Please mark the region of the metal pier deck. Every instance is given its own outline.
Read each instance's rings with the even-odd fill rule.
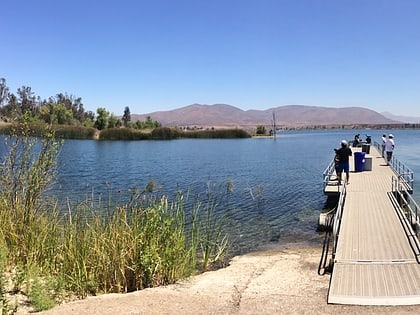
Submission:
[[[336,248],[333,271],[331,277],[328,299],[328,303],[367,305],[403,305],[420,304],[420,264],[417,263],[415,250],[410,246],[409,237],[404,229],[395,207],[388,194],[392,189],[392,177],[396,175],[392,168],[386,165],[378,150],[373,145],[368,156],[372,158],[372,171],[350,172],[350,184],[346,186],[346,194]],[[350,170],[354,170],[353,164]],[[352,148],[354,153],[357,149]]]

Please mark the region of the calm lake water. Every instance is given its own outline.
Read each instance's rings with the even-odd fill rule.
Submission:
[[[58,178],[51,192],[64,200],[68,199],[72,202],[82,201],[88,196],[103,200],[111,199],[120,203],[126,202],[134,188],[142,189],[153,179],[156,189],[155,194],[168,196],[173,201],[178,189],[189,193],[189,198],[205,201],[209,193],[215,196],[218,204],[215,210],[218,216],[223,217],[236,253],[246,252],[259,246],[271,243],[282,244],[298,241],[320,242],[320,236],[316,231],[318,217],[325,204],[326,198],[323,193],[322,173],[333,157],[333,148],[338,147],[342,139],[352,140],[356,133],[371,135],[373,140],[379,141],[383,131],[349,130],[330,131],[319,131],[281,132],[276,139],[236,139],[232,140],[210,139],[199,140],[193,139],[162,141],[110,141],[66,140],[60,154]],[[392,130],[396,144],[395,156],[415,172],[415,176],[420,173],[420,130]],[[420,188],[416,179],[414,197],[420,204]],[[228,182],[232,184],[232,193],[226,193]]]

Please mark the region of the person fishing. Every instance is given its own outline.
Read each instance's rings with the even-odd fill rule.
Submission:
[[[385,144],[386,158],[387,165],[389,165],[391,161],[393,153],[395,147],[394,136],[391,134],[389,134],[388,138]]]
[[[335,168],[338,180],[338,184],[341,185],[342,177],[342,173],[345,172],[346,174],[346,183],[349,184],[349,173],[350,169],[349,162],[349,157],[352,156],[352,151],[348,145],[347,141],[342,139],[341,143],[341,147],[338,149],[334,149],[336,155],[335,156],[335,164],[336,162]]]

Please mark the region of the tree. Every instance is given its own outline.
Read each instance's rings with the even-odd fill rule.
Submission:
[[[137,129],[152,129],[156,128],[161,127],[161,123],[157,121],[152,120],[151,116],[147,116],[145,121],[143,121],[137,120],[133,125],[134,128]]]
[[[131,121],[131,117],[130,110],[128,106],[126,106],[124,110],[124,113],[122,119],[124,127],[127,127],[129,122]]]
[[[71,110],[67,108],[64,104],[60,103],[58,104],[51,102],[41,105],[40,112],[40,118],[47,123],[52,124],[64,124],[69,125],[73,124],[73,114]]]
[[[8,98],[8,104],[3,107],[2,109],[2,113],[4,116],[14,120],[19,118],[21,114],[20,107],[16,95],[12,93],[9,93]]]
[[[53,124],[57,123],[55,115],[54,107],[54,103],[50,102],[43,104],[40,109],[40,118],[45,122],[49,124]]]
[[[153,121],[151,117],[152,116],[147,116],[146,119],[145,124],[145,128],[157,128],[161,126],[161,124],[157,121]]]
[[[257,126],[256,134],[259,135],[265,135],[266,133],[266,127],[264,125],[261,125]]]
[[[80,97],[76,97],[72,95],[68,95],[67,93],[64,94],[59,92],[53,100],[55,103],[63,105],[67,111],[70,111],[74,120],[79,122],[83,124],[86,118],[86,113],[85,113],[83,105],[82,100]]]
[[[120,123],[121,124],[118,118],[112,113],[111,112],[111,116],[110,114],[108,121],[108,125],[107,128],[114,128],[119,127]]]
[[[109,112],[104,108],[98,108],[97,111],[97,115],[98,115],[95,122],[95,126],[98,130],[102,130],[108,127],[109,116]]]
[[[6,84],[6,79],[2,78],[0,78],[0,107],[4,107],[2,106],[5,105],[9,94],[9,89]]]
[[[72,111],[68,109],[62,104],[57,104],[56,107],[56,111],[57,123],[60,124],[64,124],[68,125],[72,124],[73,120],[73,115]]]
[[[84,113],[84,120],[83,125],[86,127],[94,127],[95,119],[95,113],[91,111],[88,111]]]
[[[22,86],[21,88],[18,88],[17,93],[19,104],[20,102],[21,113],[29,112],[33,116],[35,115],[36,111],[37,103],[36,101],[37,99],[33,91],[32,93],[31,87]]]

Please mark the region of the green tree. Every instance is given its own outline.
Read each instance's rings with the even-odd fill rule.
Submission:
[[[91,111],[86,111],[84,115],[85,119],[84,118],[83,125],[86,127],[94,127],[95,119],[95,113]]]
[[[80,97],[76,97],[72,95],[68,95],[67,93],[63,94],[64,93],[59,93],[51,100],[57,104],[62,104],[66,110],[66,112],[70,112],[72,117],[71,121],[69,123],[75,124],[75,121],[80,122],[82,125],[87,118],[83,105],[82,100]]]
[[[118,126],[122,123],[120,123],[118,118],[117,118],[112,112],[110,116],[109,116],[107,128],[113,128],[120,127]]]
[[[64,104],[59,104],[55,105],[56,109],[56,113],[57,121],[58,124],[64,124],[68,125],[72,124],[73,120],[73,115],[72,111],[66,108]]]
[[[257,126],[256,134],[259,135],[265,135],[266,133],[266,127],[264,125],[261,125]]]
[[[71,110],[67,109],[65,105],[60,103],[60,104],[50,102],[41,106],[40,111],[40,118],[47,123],[52,124],[64,124],[68,125],[73,124],[73,114]]]
[[[109,112],[104,108],[98,108],[97,111],[97,117],[94,125],[98,130],[102,130],[108,127],[109,116]]]
[[[8,103],[2,109],[2,114],[6,117],[11,118],[9,119],[15,120],[19,117],[21,113],[17,98],[13,93],[9,93],[8,98]]]
[[[23,86],[22,87],[18,89],[17,93],[18,99],[19,104],[21,109],[21,113],[24,113],[29,112],[33,118],[35,116],[37,108],[37,98],[31,88],[32,87]]]
[[[157,128],[161,126],[161,124],[157,121],[153,121],[151,117],[152,116],[147,116],[146,119],[145,124],[145,128]]]
[[[54,107],[54,103],[50,102],[43,104],[40,108],[40,118],[45,122],[49,124],[56,124],[57,122],[55,115]]]
[[[151,116],[147,116],[146,118],[145,125],[146,128],[153,128],[154,124],[152,119]]]
[[[122,120],[124,127],[127,127],[129,122],[131,121],[131,117],[130,110],[128,106],[126,106],[124,110],[124,114],[123,115]]]

